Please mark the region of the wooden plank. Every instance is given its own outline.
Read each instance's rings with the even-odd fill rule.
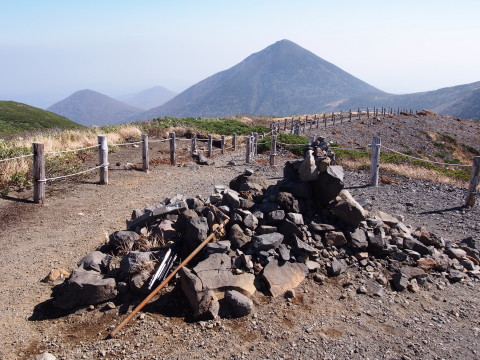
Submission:
[[[108,149],[107,140],[106,136],[102,135],[101,135],[96,139],[98,139],[99,149],[99,166],[101,166],[100,171],[100,180],[99,184],[107,185],[108,183]]]
[[[374,137],[371,146],[371,152],[372,150],[371,158],[370,181],[370,186],[378,186],[379,174],[380,157],[380,153],[381,139],[377,137]]]
[[[197,145],[196,147],[197,141],[197,134],[192,134],[191,141],[191,151],[192,157],[197,151]]]
[[[238,134],[234,133],[232,135],[232,141],[233,151],[236,151],[237,149],[237,135]]]
[[[221,135],[221,154],[223,155],[225,152],[225,135]]]
[[[476,201],[477,193],[477,189],[480,179],[480,156],[476,156],[473,160],[471,176],[470,180],[469,187],[466,199],[465,206],[472,207],[475,205]]]
[[[170,138],[170,161],[172,166],[175,166],[176,164],[176,139],[175,132],[170,132],[169,136]]]
[[[213,137],[210,133],[208,136],[208,146],[207,155],[209,158],[213,156]]]
[[[33,145],[33,168],[34,188],[33,199],[35,203],[42,204],[44,203],[45,193],[45,162],[44,145],[43,143],[35,142]]]
[[[250,163],[251,153],[252,140],[252,136],[248,136],[246,139],[246,163]]]
[[[271,142],[270,160],[270,166],[275,166],[276,147],[277,137],[277,135],[272,135]]]
[[[144,173],[149,171],[149,154],[148,135],[144,134],[142,134],[142,165]]]

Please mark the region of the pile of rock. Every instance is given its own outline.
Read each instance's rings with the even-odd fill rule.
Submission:
[[[454,282],[480,278],[480,240],[469,238],[458,244],[443,240],[423,228],[414,230],[403,223],[403,216],[394,216],[374,209],[368,200],[355,200],[347,190],[343,189],[343,168],[335,164],[335,158],[324,139],[319,138],[305,151],[305,159],[287,163],[284,169],[284,178],[275,185],[267,186],[261,177],[248,170],[231,181],[229,186],[216,186],[209,199],[186,198],[178,194],[156,206],[134,211],[125,231],[118,231],[112,234],[106,245],[82,259],[70,277],[54,291],[55,302],[60,308],[71,309],[80,305],[90,305],[114,299],[133,293],[142,294],[148,292],[148,281],[168,248],[173,248],[182,259],[204,240],[215,225],[228,218],[229,223],[222,240],[209,243],[190,266],[179,271],[181,287],[192,307],[196,318],[235,317],[247,315],[253,310],[253,303],[250,298],[257,290],[275,296],[284,295],[296,287],[308,276],[321,283],[326,276],[337,276],[349,270],[356,271],[363,275],[362,285],[357,288],[358,293],[380,296],[391,289],[418,291],[431,271]]]

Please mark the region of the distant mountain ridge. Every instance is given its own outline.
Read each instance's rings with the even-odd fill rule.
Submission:
[[[101,125],[108,125],[119,124],[129,122],[132,117],[143,112],[143,110],[107,96],[92,90],[87,89],[78,91],[61,101],[56,103],[47,109],[47,110],[66,117],[73,121],[86,126]]]
[[[163,116],[180,117],[227,117],[232,115],[245,114],[273,116],[287,116],[300,114],[317,113],[377,106],[419,110],[426,109],[439,113],[465,118],[480,119],[480,82],[456,86],[432,91],[402,95],[395,95],[384,92],[351,75],[307,50],[288,40],[281,40],[256,53],[249,56],[237,65],[206,78],[161,105],[146,111],[144,109],[155,103],[159,103],[165,100],[162,96],[173,96],[173,92],[161,87],[154,87],[124,99],[139,107],[136,107],[91,90],[83,90],[75,93],[64,100],[51,106],[49,110],[86,126],[124,123],[139,120],[149,120]]]
[[[147,89],[135,94],[123,96],[118,98],[118,100],[141,109],[146,110],[163,105],[165,103],[179,94],[161,86],[156,86],[151,88]]]
[[[317,111],[330,102],[366,94],[384,94],[383,92],[351,75],[307,50],[288,40],[281,40],[261,51],[253,54],[231,68],[213,75],[189,88],[163,105],[146,112],[140,118],[145,119],[165,116],[184,117],[188,116],[207,117],[215,117],[242,113],[264,115],[287,115]]]

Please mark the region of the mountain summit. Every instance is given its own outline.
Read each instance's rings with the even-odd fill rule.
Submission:
[[[302,113],[312,113],[318,111],[328,104],[352,97],[370,94],[383,94],[381,91],[351,75],[307,50],[288,40],[281,40],[259,52],[253,54],[231,68],[213,75],[194,85],[163,105],[152,109],[143,115],[144,120],[164,116],[185,117],[189,116],[200,117],[215,117],[236,114],[252,114],[281,116]]]
[[[61,101],[56,103],[47,109],[47,110],[65,117],[85,126],[113,124],[118,124],[130,121],[130,118],[142,112],[142,110],[92,90],[87,89],[78,91]]]

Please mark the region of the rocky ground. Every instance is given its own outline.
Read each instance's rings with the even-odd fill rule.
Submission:
[[[68,315],[53,310],[49,302],[51,285],[40,282],[54,266],[72,270],[80,258],[106,241],[106,235],[124,228],[132,210],[154,204],[177,193],[206,196],[212,192],[214,185],[225,184],[247,168],[242,151],[217,158],[214,166],[200,166],[189,163],[181,167],[155,166],[149,174],[132,170],[111,172],[109,186],[96,185],[94,179],[75,184],[59,183],[48,187],[46,203],[42,206],[29,203],[26,194],[12,194],[10,198],[0,200],[1,222],[0,237],[3,259],[1,269],[0,306],[3,325],[0,329],[0,357],[7,359],[30,359],[47,350],[59,359],[142,359],[227,358],[292,359],[317,358],[340,359],[440,359],[479,358],[480,310],[479,283],[472,281],[451,284],[442,276],[430,276],[420,291],[399,293],[388,290],[383,296],[371,296],[356,292],[366,281],[354,268],[335,278],[328,278],[322,283],[308,277],[295,291],[292,298],[270,297],[257,292],[253,298],[256,309],[253,315],[242,318],[195,322],[185,298],[173,284],[114,339],[104,340],[111,329],[123,319],[126,309],[121,307],[107,308],[100,305],[91,310],[85,308]],[[406,224],[425,227],[443,238],[457,242],[469,236],[477,238],[480,231],[480,210],[478,205],[472,209],[461,208],[465,190],[454,186],[396,177],[394,183],[382,184],[377,188],[367,187],[368,173],[354,171],[345,173],[346,186],[355,198],[369,198],[375,208],[394,214],[404,215]],[[282,175],[282,165],[272,169],[265,165],[267,158],[259,158],[257,163],[247,166],[263,174],[270,183],[275,183]],[[367,141],[374,127],[365,126],[364,137],[353,142]],[[352,127],[337,128],[347,137]],[[232,159],[237,163],[233,166],[227,165]]]

